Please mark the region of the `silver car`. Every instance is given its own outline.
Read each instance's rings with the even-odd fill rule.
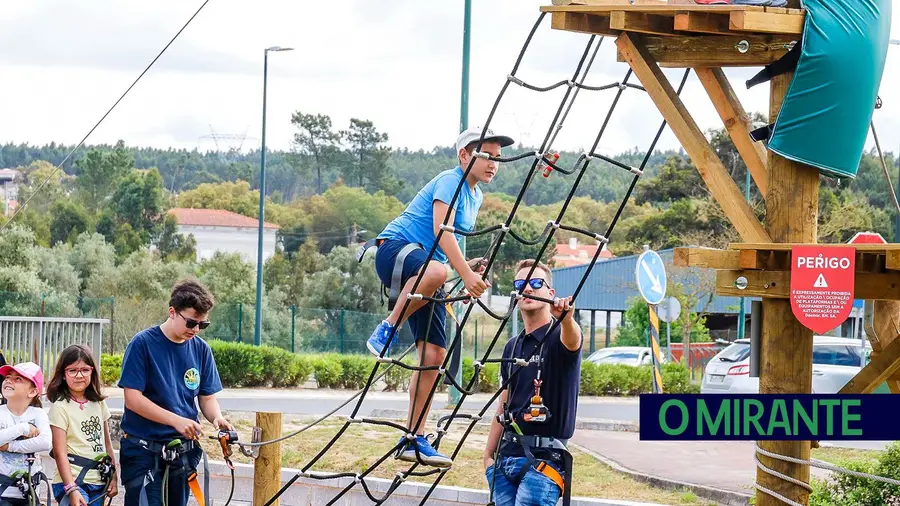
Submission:
[[[813,349],[813,393],[831,394],[836,393],[854,376],[859,372],[871,352],[871,346],[867,341],[863,347],[862,340],[825,336],[814,336]],[[751,394],[759,393],[759,378],[750,378],[750,339],[739,339],[713,357],[707,365],[701,385],[701,394],[729,393],[740,394],[744,393]]]
[[[652,349],[649,347],[626,346],[622,347],[613,347],[598,349],[585,360],[597,364],[621,364],[633,366],[652,365]],[[666,363],[665,351],[661,351],[661,363]]]

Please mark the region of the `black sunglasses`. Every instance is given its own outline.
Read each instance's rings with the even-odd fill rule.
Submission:
[[[545,280],[541,278],[533,278],[529,280],[529,284],[532,289],[538,289],[542,288],[545,284]],[[523,289],[526,280],[517,279],[513,281],[513,286],[516,291],[519,291]]]
[[[186,318],[179,312],[176,313],[183,318],[186,322],[186,328],[191,329],[199,325],[200,330],[206,329],[210,325],[210,321],[200,321],[190,318]]]

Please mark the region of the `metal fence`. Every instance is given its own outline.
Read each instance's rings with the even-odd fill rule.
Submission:
[[[62,350],[72,344],[81,344],[89,346],[93,352],[95,361],[99,366],[103,340],[104,326],[110,323],[108,319],[78,318],[35,317],[0,316],[0,349],[9,363],[32,361],[41,366],[46,376],[50,375]]]

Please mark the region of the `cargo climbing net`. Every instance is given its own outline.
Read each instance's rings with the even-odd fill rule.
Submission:
[[[479,158],[505,163],[531,158],[532,163],[510,212],[503,223],[472,231],[456,230],[449,222],[449,211],[445,217],[425,263],[432,259],[442,234],[455,233],[468,237],[497,233],[483,257],[487,259],[484,272],[488,273],[506,236],[527,246],[541,245],[535,259],[541,259],[558,229],[586,236],[602,246],[607,243],[665,127],[663,120],[638,168],[631,166],[597,152],[598,146],[621,96],[626,89],[645,91],[641,86],[631,83],[632,71],[628,70],[621,81],[599,86],[591,86],[584,84],[604,37],[591,36],[571,77],[547,86],[536,86],[526,83],[516,75],[525,54],[546,13],[541,13],[528,34],[511,71],[504,83],[483,126],[483,132],[487,131],[503,97],[512,84],[537,92],[545,92],[565,87],[565,91],[538,150],[509,157],[494,157],[480,151],[485,133],[478,144],[449,205],[452,211],[475,160]],[[352,413],[321,451],[305,464],[265,505],[270,506],[300,477],[321,480],[351,478],[351,482],[326,503],[331,506],[358,484],[374,504],[383,504],[409,477],[423,477],[437,475],[420,504],[425,504],[442,479],[452,468],[435,468],[423,471],[417,470],[423,463],[417,449],[417,461],[404,471],[398,472],[383,496],[377,497],[366,480],[380,465],[407,445],[405,440],[416,438],[415,428],[421,425],[426,409],[418,414],[418,420],[408,426],[385,420],[358,416],[367,392],[387,370],[376,376],[380,367],[400,367],[413,371],[437,371],[438,375],[432,386],[424,405],[430,405],[442,376],[462,393],[462,397],[450,414],[439,418],[432,445],[438,450],[454,419],[467,420],[463,434],[449,458],[455,459],[466,439],[503,391],[528,364],[526,360],[488,358],[511,317],[515,317],[515,307],[519,300],[526,298],[551,303],[555,301],[523,293],[524,289],[512,292],[508,309],[504,314],[498,314],[480,300],[462,291],[440,298],[416,293],[422,276],[420,272],[410,294],[401,294],[400,301],[405,299],[400,318],[405,315],[411,300],[418,299],[440,304],[470,302],[460,320],[456,322],[456,331],[450,342],[449,351],[462,339],[462,331],[474,307],[478,305],[491,317],[499,321],[500,325],[481,359],[474,362],[474,374],[466,386],[461,385],[446,370],[454,352],[447,353],[441,366],[409,365],[401,359],[416,347],[411,346],[396,358],[385,357],[391,345],[384,347],[363,389],[351,399],[359,397]],[[612,220],[603,234],[562,223],[565,213],[591,163],[597,160],[615,169],[629,171],[633,178]],[[353,424],[370,424],[391,427],[407,436],[361,473],[345,472],[320,472],[311,470]],[[550,150],[580,90],[595,91],[615,90],[615,94],[590,150],[581,154],[567,169]],[[574,181],[557,216],[548,222],[541,234],[534,238],[525,238],[510,227],[530,185],[538,174],[548,177],[554,172],[567,176],[574,176]],[[477,414],[459,413],[466,397],[478,391],[479,371],[488,363],[507,363],[512,373]],[[572,296],[574,304],[602,249],[598,248]],[[684,73],[677,91],[679,95],[690,73],[688,68]],[[279,440],[291,437],[325,419],[327,415],[310,425]],[[242,447],[274,443],[270,441],[262,443],[242,443]],[[390,341],[397,339],[398,326],[392,330]],[[536,265],[532,265],[526,278],[531,279]],[[552,332],[561,320],[556,320],[548,333]]]

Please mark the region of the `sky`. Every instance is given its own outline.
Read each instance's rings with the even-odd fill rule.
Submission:
[[[293,111],[330,115],[336,130],[348,127],[351,118],[370,119],[379,131],[388,133],[390,146],[414,150],[453,145],[459,128],[462,55],[463,0],[316,1],[304,0],[211,0],[192,23],[88,139],[87,144],[113,143],[122,138],[127,145],[213,150],[217,145],[211,134],[245,136],[244,140],[219,139],[218,148],[259,148],[261,140],[264,48],[272,46],[293,47],[294,51],[269,53],[266,140],[268,149],[290,149],[295,128],[289,123]],[[116,1],[6,0],[0,7],[0,113],[0,143],[77,143],[203,2],[199,0]],[[472,16],[469,125],[484,124],[526,37],[546,0],[474,0]],[[550,16],[545,17],[516,75],[531,84],[544,85],[570,78],[588,42],[588,35],[550,30]],[[511,85],[490,125],[526,145],[540,144],[563,96],[564,88],[540,94]],[[662,118],[648,97],[638,90],[627,90],[599,146],[599,152],[615,153],[633,148],[646,149]],[[581,91],[554,145],[558,149],[584,150],[591,146],[615,92]],[[884,150],[897,151],[900,139],[900,46],[890,46],[880,93],[885,105],[873,117]],[[616,61],[614,40],[606,37],[585,82],[596,86],[622,80],[628,65]],[[722,124],[693,74],[682,96],[703,131]],[[768,85],[747,89],[742,83],[759,69],[730,69],[725,71],[748,112],[767,110]],[[667,129],[657,147],[678,149],[678,139]],[[676,86],[683,70],[669,68],[665,72]],[[900,23],[893,20],[891,38],[900,39]]]

